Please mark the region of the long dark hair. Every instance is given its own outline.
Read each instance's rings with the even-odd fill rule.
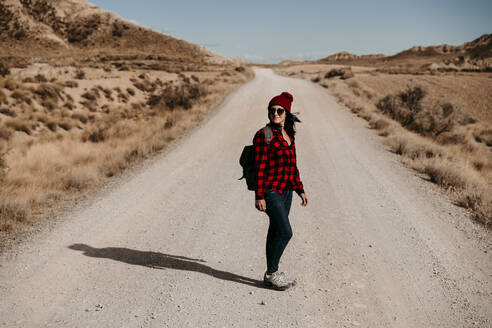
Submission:
[[[293,138],[294,137],[296,132],[295,129],[295,123],[297,122],[301,122],[301,120],[294,114],[288,111],[285,111],[286,115],[285,123],[284,124],[284,128],[288,135]],[[280,124],[273,123],[270,119],[270,117],[269,116],[270,124],[273,125],[273,126],[278,129],[282,129],[281,128]]]

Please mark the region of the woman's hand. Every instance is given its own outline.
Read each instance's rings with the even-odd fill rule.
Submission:
[[[305,193],[303,193],[299,196],[302,198],[302,202],[301,205],[303,206],[307,206],[308,202],[308,201],[307,197]]]
[[[260,200],[255,200],[255,205],[256,209],[258,209],[260,211],[266,211],[266,203],[264,199],[258,199]]]

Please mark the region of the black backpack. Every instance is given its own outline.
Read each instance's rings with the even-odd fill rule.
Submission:
[[[239,162],[243,169],[243,176],[237,180],[245,178],[247,185],[248,190],[255,190],[254,162],[255,161],[254,150],[254,145],[249,145],[244,147],[242,152],[240,158]],[[266,143],[269,144],[273,136],[272,130],[270,126],[266,125],[263,129],[265,134]]]

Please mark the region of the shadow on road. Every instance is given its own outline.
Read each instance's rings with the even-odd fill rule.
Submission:
[[[214,277],[220,279],[244,284],[260,288],[266,288],[262,281],[245,277],[228,272],[215,269],[198,262],[206,262],[205,260],[189,258],[183,256],[179,256],[149,251],[142,251],[126,248],[114,247],[96,248],[83,244],[74,244],[68,247],[73,250],[82,251],[84,255],[91,257],[112,259],[118,261],[134,265],[139,265],[149,267],[156,269],[173,269],[200,272]]]

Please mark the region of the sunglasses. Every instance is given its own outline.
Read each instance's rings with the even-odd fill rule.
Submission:
[[[269,114],[273,114],[273,115],[277,112],[280,117],[285,111],[285,109],[281,108],[270,108],[268,109],[269,113]]]

